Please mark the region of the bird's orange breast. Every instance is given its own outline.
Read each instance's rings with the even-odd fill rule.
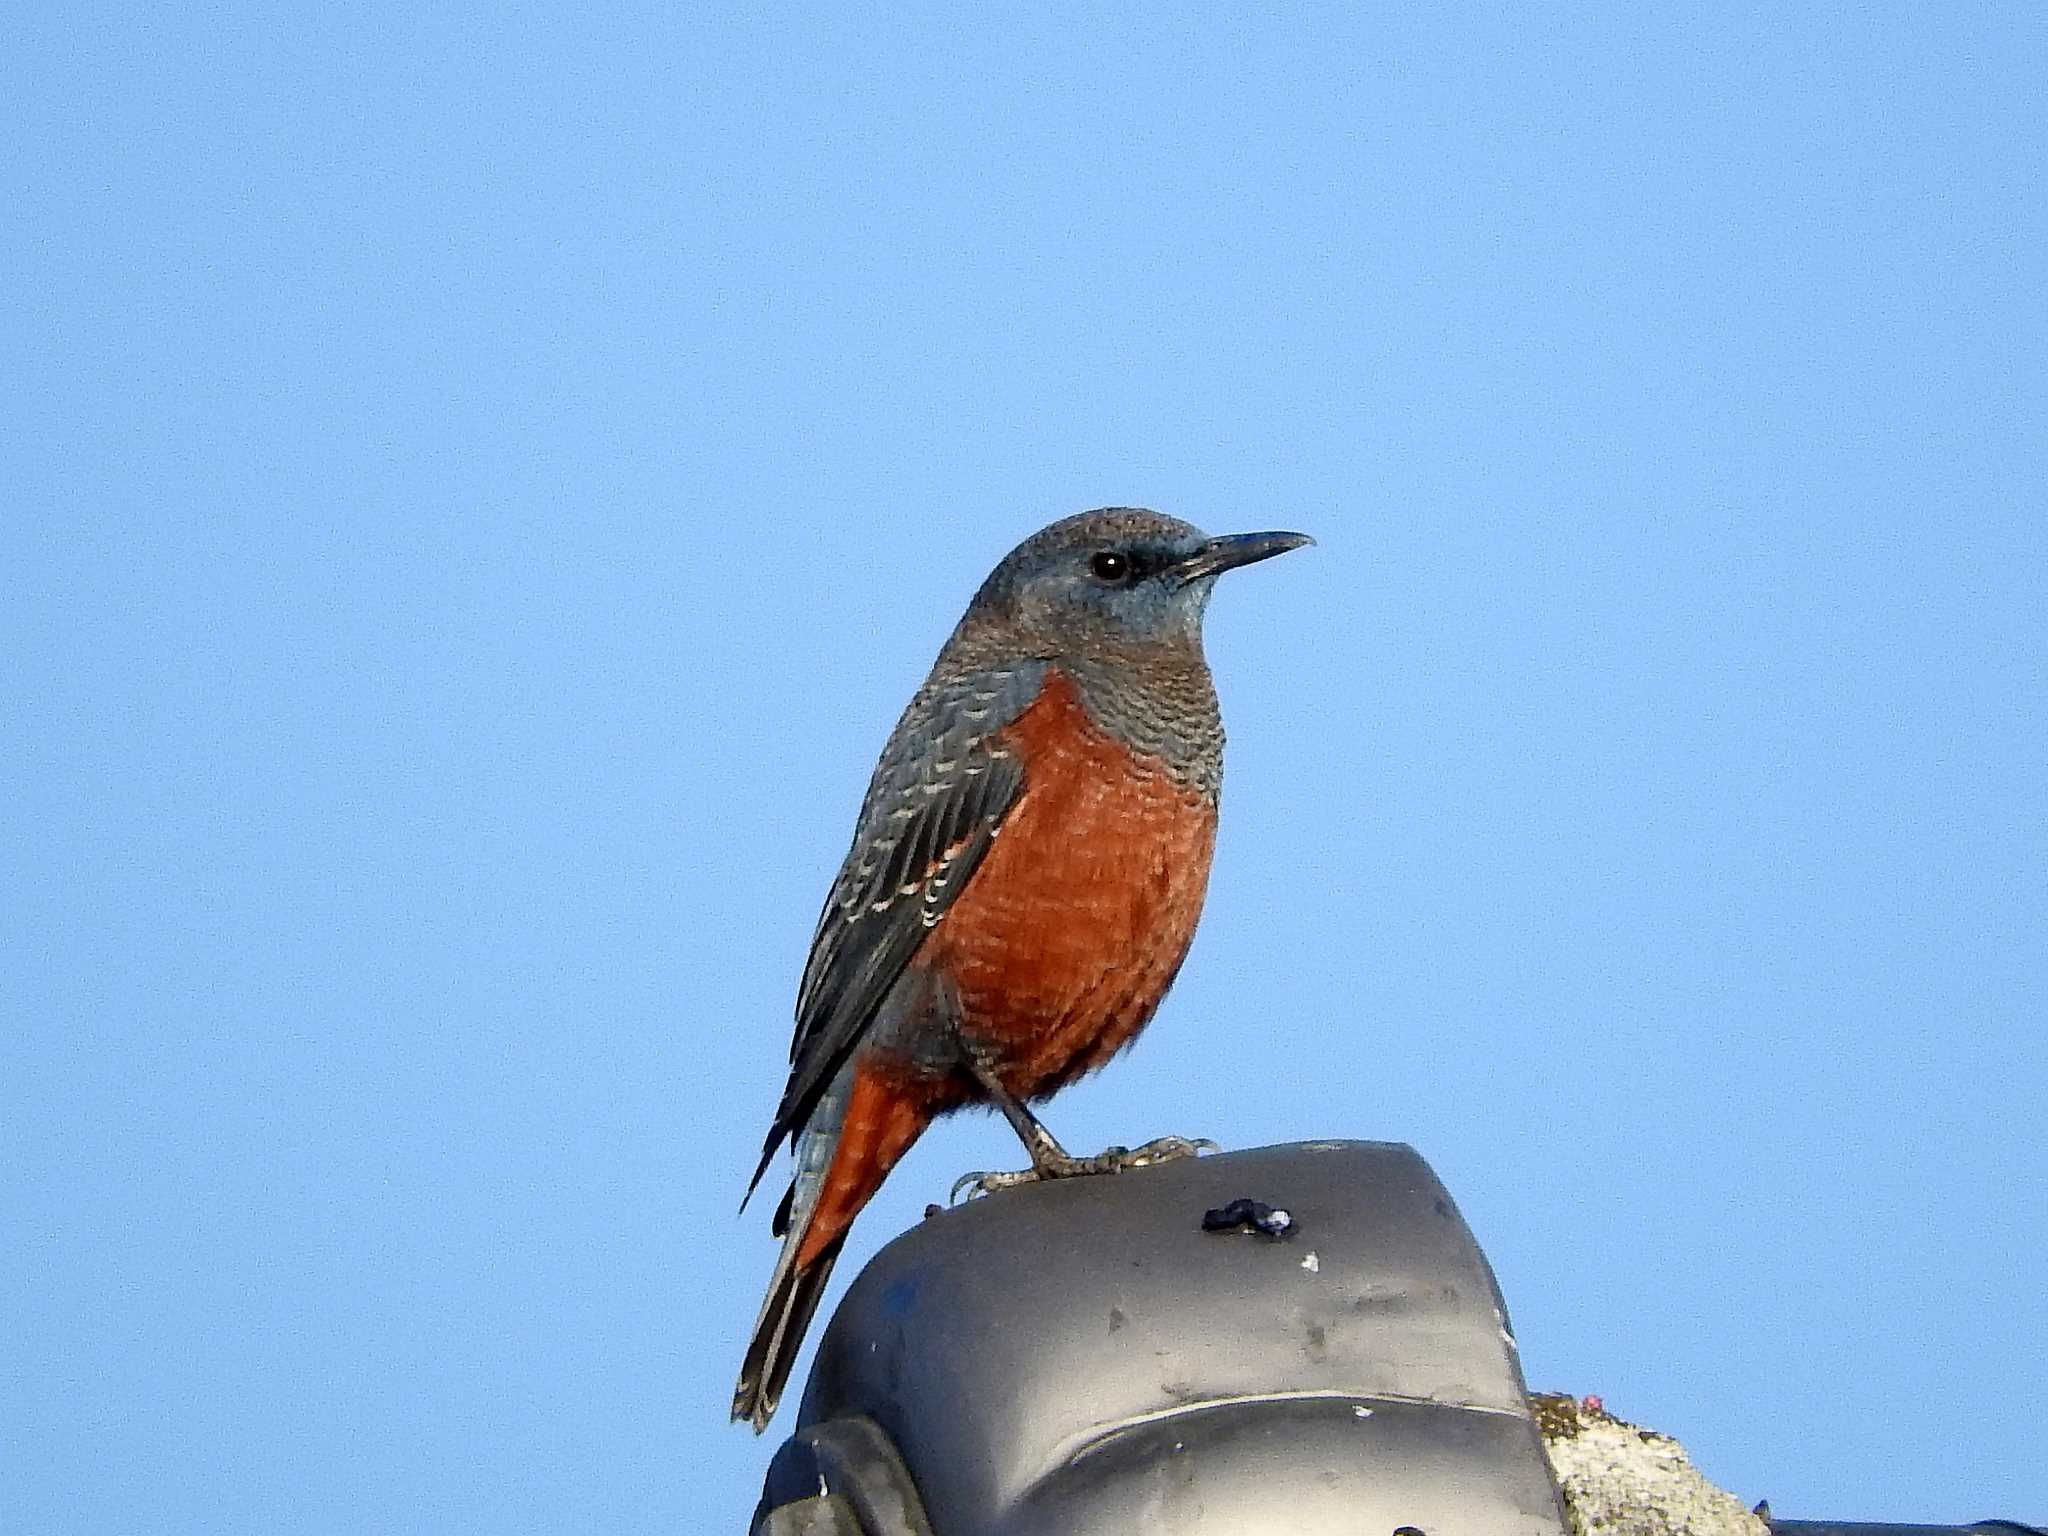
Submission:
[[[1054,671],[1037,699],[1003,733],[1025,766],[1025,786],[980,867],[927,940],[917,962],[947,977],[958,992],[964,1031],[991,1048],[1004,1086],[1021,1098],[1042,1095],[1109,1059],[1148,1021],[1175,976],[1191,941],[1205,896],[1217,822],[1213,800],[1175,781],[1162,763],[1138,754],[1090,721],[1072,680]]]

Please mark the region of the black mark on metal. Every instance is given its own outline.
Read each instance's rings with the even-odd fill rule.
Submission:
[[[1202,1219],[1202,1229],[1209,1232],[1230,1231],[1255,1232],[1272,1240],[1292,1236],[1297,1224],[1289,1211],[1249,1198],[1238,1198],[1223,1206],[1206,1211]]]

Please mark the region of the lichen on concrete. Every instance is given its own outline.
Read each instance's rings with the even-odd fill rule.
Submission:
[[[1676,1440],[1608,1415],[1597,1398],[1576,1399],[1559,1394],[1532,1394],[1531,1404],[1576,1536],[1770,1536],[1770,1527],[1736,1496],[1706,1481]]]

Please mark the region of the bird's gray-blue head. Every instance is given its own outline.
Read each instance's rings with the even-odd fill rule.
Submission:
[[[1314,542],[1299,532],[1265,532],[1212,537],[1190,524],[1141,508],[1105,508],[1065,518],[1031,536],[1005,557],[983,585],[968,610],[966,625],[999,629],[1034,653],[1048,657],[1127,654],[1157,647],[1199,647],[1202,616],[1218,575]]]

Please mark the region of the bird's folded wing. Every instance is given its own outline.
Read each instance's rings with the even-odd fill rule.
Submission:
[[[828,1084],[868,1029],[885,998],[926,936],[965,887],[1023,787],[1024,767],[999,735],[1038,696],[1047,664],[1033,661],[929,682],[908,708],[874,774],[852,845],[821,913],[800,989],[790,1077],[748,1191],[752,1193],[783,1140],[799,1133]]]

